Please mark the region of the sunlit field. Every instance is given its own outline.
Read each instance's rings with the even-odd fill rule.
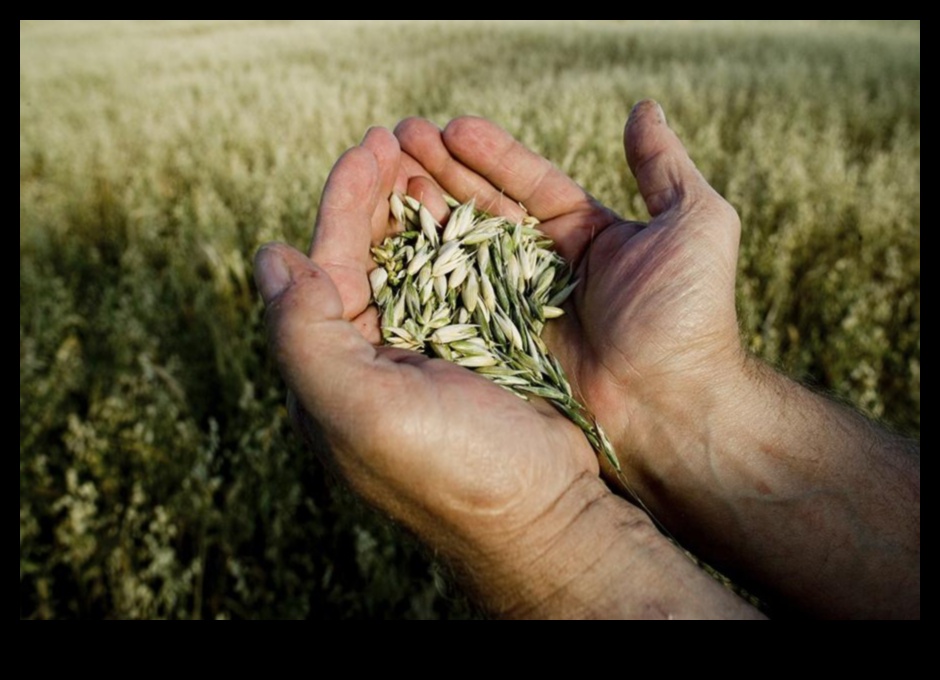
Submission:
[[[743,225],[738,293],[742,336],[752,351],[793,376],[916,438],[920,428],[920,22],[612,22],[556,23],[20,22],[20,618],[458,618],[478,615],[428,554],[344,490],[294,436],[287,417],[284,388],[266,354],[261,304],[251,279],[251,257],[260,243],[279,239],[306,248],[326,175],[336,158],[372,125],[392,126],[406,115],[424,115],[439,124],[466,112],[489,117],[553,161],[599,198],[627,216],[648,217],[623,159],[622,127],[635,100],[656,97],[707,179],[738,209]]]

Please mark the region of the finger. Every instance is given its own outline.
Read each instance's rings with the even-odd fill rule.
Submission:
[[[530,150],[497,125],[483,118],[467,116],[453,119],[442,133],[443,142],[449,152],[463,165],[484,178],[512,201],[522,203],[528,211],[543,222],[565,214],[597,209],[597,202],[577,184],[545,158]]]
[[[624,143],[628,163],[637,181],[640,192],[652,218],[674,207],[693,204],[699,198],[717,196],[697,169],[677,136],[667,125],[664,113],[658,103],[652,100],[643,100],[634,106],[625,128]]]
[[[400,194],[407,194],[424,203],[430,203],[429,208],[434,216],[439,222],[447,216],[450,210],[443,198],[444,191],[423,166],[419,163],[408,153],[401,151],[399,168],[394,187],[394,191]]]
[[[389,230],[389,208],[388,199],[394,189],[399,172],[399,168],[401,160],[401,151],[397,140],[389,130],[379,127],[372,127],[367,132],[359,146],[371,151],[375,157],[378,165],[379,175],[379,198],[372,217],[372,244],[378,244],[385,238]]]
[[[450,213],[450,209],[443,196],[441,187],[432,179],[428,177],[413,177],[408,184],[408,194],[423,204],[439,224],[443,224],[446,220]]]
[[[326,456],[362,494],[387,508],[396,500],[387,498],[388,480],[403,476],[407,479],[426,478],[432,484],[452,467],[442,458],[437,466],[425,456],[414,456],[422,447],[401,446],[401,433],[394,430],[415,404],[434,404],[441,389],[460,392],[463,384],[475,384],[483,378],[454,364],[433,360],[418,353],[394,348],[374,348],[344,317],[339,292],[327,272],[299,252],[279,243],[262,247],[255,259],[255,280],[266,306],[265,316],[270,349],[290,392],[298,400],[293,413],[313,414],[337,457]],[[302,433],[316,441],[324,441],[320,433],[304,427]]]
[[[454,157],[445,144],[440,130],[427,120],[419,118],[410,118],[399,123],[395,130],[395,134],[401,144],[401,148],[421,164],[434,180],[449,193],[462,202],[474,200],[479,209],[515,220],[523,219],[527,213],[519,205],[478,173],[466,166]]]
[[[356,391],[347,389],[349,385],[362,385],[368,368],[375,360],[375,350],[350,323],[344,320],[344,311],[339,292],[327,272],[295,250],[283,244],[272,244],[261,248],[255,258],[255,280],[266,306],[266,320],[271,350],[287,384],[308,411],[330,413],[355,406],[348,402]]]
[[[434,182],[430,175],[421,164],[416,161],[410,154],[402,151],[398,176],[395,183],[395,191],[399,193],[406,193],[409,182],[414,178],[422,177]]]
[[[382,195],[382,180],[378,162],[373,152],[363,147],[354,147],[346,152],[333,167],[323,192],[310,254],[311,259],[326,271],[339,292],[343,310],[343,318],[351,319],[363,312],[369,303],[370,295],[367,273],[373,265],[369,250],[372,239],[373,219],[380,202],[386,200]]]
[[[354,327],[364,338],[368,342],[373,345],[379,345],[382,341],[379,314],[376,306],[370,304],[363,312],[350,320]]]

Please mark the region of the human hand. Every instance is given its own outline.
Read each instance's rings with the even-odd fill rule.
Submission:
[[[546,160],[522,146],[494,124],[478,118],[456,118],[442,132],[425,120],[408,118],[395,129],[403,148],[427,170],[425,179],[412,179],[411,194],[432,196],[437,185],[463,201],[475,198],[479,207],[514,218],[523,215],[519,203],[543,222],[539,227],[554,239],[560,252],[575,264],[581,283],[567,303],[569,313],[548,325],[544,334],[552,351],[560,358],[577,393],[582,395],[614,444],[628,483],[636,483],[640,497],[650,472],[648,459],[653,447],[662,467],[671,447],[651,446],[665,428],[675,428],[675,408],[688,418],[703,395],[736,378],[744,366],[744,353],[739,340],[734,301],[734,282],[740,227],[736,212],[703,180],[656,103],[647,101],[636,106],[625,129],[626,156],[652,218],[649,224],[624,219],[602,205]]]
[[[519,565],[545,555],[589,503],[605,491],[597,479],[597,461],[579,429],[544,403],[524,401],[465,368],[405,351],[370,344],[379,339],[375,309],[370,306],[367,272],[372,266],[369,246],[382,240],[388,227],[388,198],[395,186],[407,183],[409,160],[400,154],[397,141],[389,132],[377,128],[368,133],[361,146],[348,151],[334,167],[323,194],[310,259],[284,245],[268,245],[258,253],[256,267],[258,284],[266,303],[272,350],[294,397],[300,427],[312,440],[324,434],[331,447],[321,451],[356,492],[418,534],[457,567],[472,565],[475,589],[517,591],[527,586],[516,584],[514,574],[533,574]],[[483,598],[505,612],[517,607],[511,596],[485,591]]]
[[[919,456],[915,447],[838,404],[810,392],[747,355],[738,335],[734,295],[740,224],[734,209],[704,181],[655,102],[645,101],[634,107],[624,133],[625,154],[652,219],[648,225],[623,219],[599,203],[556,168],[489,121],[458,117],[442,131],[422,119],[407,119],[395,129],[403,150],[423,166],[424,176],[410,179],[409,194],[431,196],[443,189],[462,201],[473,198],[483,210],[521,218],[520,201],[576,268],[582,282],[566,305],[568,314],[545,328],[547,344],[561,361],[574,388],[605,429],[617,453],[624,475],[606,469],[608,479],[639,499],[680,540],[703,557],[731,571],[783,609],[834,617],[890,617],[919,615]]]

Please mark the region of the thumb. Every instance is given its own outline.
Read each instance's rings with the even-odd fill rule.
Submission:
[[[631,112],[624,131],[624,143],[627,161],[637,181],[640,192],[652,217],[689,201],[714,193],[697,169],[676,134],[668,127],[663,110],[655,100],[646,99],[636,104]]]
[[[343,305],[336,287],[328,274],[300,252],[283,244],[269,244],[260,249],[255,258],[255,280],[266,306],[266,321],[270,348],[285,381],[306,409],[312,412],[325,412],[356,407],[341,401],[355,398],[355,391],[343,388],[349,385],[360,385],[366,371],[375,357],[375,350],[350,323],[343,319]]]

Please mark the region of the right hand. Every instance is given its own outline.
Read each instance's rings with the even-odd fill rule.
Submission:
[[[624,133],[626,157],[652,219],[647,225],[624,219],[603,206],[545,159],[530,151],[494,124],[478,118],[457,118],[442,131],[420,119],[405,120],[396,130],[403,150],[423,166],[426,176],[412,179],[408,191],[416,196],[436,187],[509,218],[522,216],[522,202],[575,267],[582,282],[567,304],[568,314],[546,328],[548,345],[561,361],[572,384],[611,438],[624,474],[615,475],[603,459],[607,480],[635,496],[678,539],[717,566],[729,569],[779,605],[819,616],[880,618],[919,616],[920,518],[919,454],[916,447],[838,404],[813,393],[748,356],[740,341],[735,304],[735,279],[741,223],[733,209],[701,176],[655,102],[642,101],[633,109]]]
[[[546,340],[566,369],[576,393],[580,393],[613,442],[626,479],[642,499],[649,480],[682,463],[667,459],[673,451],[659,441],[679,420],[695,420],[694,407],[718,385],[726,384],[742,371],[745,355],[739,339],[733,295],[740,226],[735,210],[710,187],[696,168],[655,102],[643,101],[634,108],[624,132],[625,153],[652,218],[648,225],[625,219],[603,206],[548,161],[529,150],[493,123],[473,117],[456,118],[442,132],[423,119],[407,119],[395,129],[403,149],[426,168],[428,179],[462,201],[474,198],[482,208],[512,217],[522,216],[518,201],[543,223],[539,226],[554,239],[560,252],[575,264],[581,283],[567,304],[568,314],[546,327]],[[412,180],[411,194],[432,194],[428,186]]]

